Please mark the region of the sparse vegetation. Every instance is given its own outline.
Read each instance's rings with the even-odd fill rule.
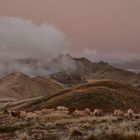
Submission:
[[[128,117],[130,116],[115,117],[112,115],[99,116],[99,117],[92,116],[93,111],[89,116],[86,116],[78,118],[74,118],[74,117],[67,114],[63,115],[63,111],[54,111],[53,113],[49,114],[45,114],[39,115],[40,119],[34,120],[27,120],[24,118],[18,118],[12,119],[11,116],[6,115],[4,119],[4,116],[0,121],[1,122],[6,119],[7,116],[8,117],[4,124],[0,125],[0,134],[11,134],[12,132],[11,138],[14,138],[11,140],[30,140],[30,139],[34,140],[38,139],[55,140],[103,140],[139,140],[140,138],[140,133],[139,118],[137,118],[133,117],[132,119]],[[51,119],[46,120],[46,116]],[[139,114],[136,115],[139,116]]]
[[[67,106],[65,107],[72,108],[77,108],[79,109],[88,108],[92,111],[96,108],[101,108],[105,111],[107,111],[111,112],[118,108],[119,109],[123,111],[132,108],[137,112],[140,111],[139,108],[140,104],[139,99],[140,101],[139,90],[136,88],[126,83],[110,80],[100,80],[98,81],[92,82],[77,86],[66,89],[56,93],[53,95],[48,97],[46,96],[41,98],[35,99],[22,103],[19,105],[15,106],[9,105],[9,108],[14,109],[30,109],[35,110],[42,109],[45,107],[51,108],[55,108],[60,105]]]
[[[75,128],[71,128],[70,133],[70,137],[73,137],[82,136],[82,133],[79,128],[73,127]]]
[[[15,132],[15,131],[23,129],[25,127],[23,125],[15,126],[4,125],[0,126],[0,133],[4,133]]]
[[[88,136],[87,139],[88,140],[99,140],[97,137],[92,134]]]
[[[20,135],[19,133],[17,140],[30,140],[30,138],[28,134],[26,133],[21,133]]]
[[[11,104],[6,108],[9,112],[8,114],[4,112],[0,112],[0,138],[6,135],[13,134],[9,136],[15,140],[26,140],[30,139],[35,140],[39,139],[54,140],[139,140],[140,136],[140,128],[139,124],[140,118],[140,114],[137,113],[139,110],[138,106],[140,105],[139,99],[140,99],[139,93],[134,87],[127,84],[123,84],[122,82],[109,81],[103,80],[105,81],[98,81],[85,84],[66,89],[59,92],[49,97],[45,96],[28,100],[21,101]],[[116,110],[116,112],[113,111]]]

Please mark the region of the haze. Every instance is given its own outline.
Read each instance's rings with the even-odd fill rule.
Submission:
[[[118,1],[109,0],[50,0],[0,0],[0,16],[10,16],[18,17],[30,20],[38,24],[43,23],[48,23],[55,26],[63,32],[66,36],[69,41],[70,41],[74,51],[78,55],[83,55],[88,56],[94,59],[104,59],[108,60],[114,58],[114,60],[122,58],[123,60],[130,59],[128,60],[135,59],[139,59],[140,47],[140,38],[139,40],[140,34],[140,0],[116,0]]]

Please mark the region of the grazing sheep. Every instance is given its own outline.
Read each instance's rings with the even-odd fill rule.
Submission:
[[[101,109],[95,109],[94,112],[94,116],[98,117],[96,116],[102,116],[103,114],[103,110]]]
[[[13,117],[20,118],[20,111],[11,111],[11,114]]]
[[[91,112],[89,108],[86,108],[85,110],[85,114],[90,115]]]
[[[82,117],[86,116],[85,115],[85,112],[77,110],[75,110],[73,115],[74,115],[75,118]]]
[[[69,111],[67,110],[69,109],[64,106],[57,106],[57,110],[60,111]]]
[[[124,114],[122,110],[118,109],[116,110],[115,110],[113,115],[116,116],[124,116]]]
[[[27,112],[25,111],[20,111],[20,118],[25,118],[27,116]]]
[[[54,112],[56,110],[52,109],[43,109],[41,110],[42,114],[50,114]]]
[[[39,115],[35,113],[31,112],[28,112],[26,118],[27,120],[34,119],[35,120],[39,118]]]
[[[3,112],[4,115],[9,114],[11,113],[7,112],[9,111],[5,109]]]
[[[133,117],[134,116],[134,112],[133,109],[129,109],[127,112],[127,113],[129,117]]]

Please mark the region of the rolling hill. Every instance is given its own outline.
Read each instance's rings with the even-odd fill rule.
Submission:
[[[8,106],[10,110],[11,109],[27,109],[38,110],[45,107],[51,108],[55,108],[59,105],[63,105],[67,107],[75,107],[79,109],[83,109],[87,107],[88,107],[92,110],[96,108],[101,108],[105,110],[106,111],[112,111],[115,109],[119,108],[123,110],[127,110],[129,108],[133,108],[137,111],[140,111],[140,90],[139,90],[135,87],[127,83],[115,81],[113,80],[96,80],[98,81],[93,81],[88,83],[77,86],[63,90],[49,97],[44,96],[38,99],[34,99],[20,104],[21,105],[17,105],[16,102],[10,106]]]
[[[57,82],[56,81],[49,78],[44,77],[40,77],[32,78],[24,74],[20,73],[13,73],[1,79],[0,84],[0,96],[3,97],[9,97],[17,99],[26,99],[41,96],[48,96],[54,93],[59,91],[60,90],[64,87]]]

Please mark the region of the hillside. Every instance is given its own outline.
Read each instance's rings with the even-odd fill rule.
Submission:
[[[53,68],[57,66],[62,65],[61,61],[66,58],[70,61],[68,62],[72,64],[75,65],[70,67],[72,67],[71,70],[74,66],[74,69],[69,72],[69,69],[66,69],[61,66],[61,69],[58,69],[60,70],[56,72],[51,75],[52,78],[60,82],[69,86],[80,84],[90,80],[99,80],[106,79],[122,81],[126,81],[132,84],[139,84],[140,82],[140,75],[136,74],[136,73],[113,67],[114,66],[109,65],[109,64],[102,61],[100,62],[92,62],[89,60],[85,58],[74,58],[69,55],[61,55],[50,63],[49,67],[51,67]]]
[[[83,74],[81,75],[87,79],[108,79],[121,80],[125,81],[130,80],[133,76],[134,78],[135,73],[134,73],[120,69],[113,67],[107,63],[106,63],[102,61],[97,63],[97,62],[94,63],[84,58],[77,58],[79,59],[75,59],[75,60],[77,64],[79,69],[78,72],[81,69],[81,72],[79,73]],[[80,66],[81,64],[81,67]]]
[[[99,80],[106,79],[122,81],[128,82],[135,85],[140,84],[140,74],[122,69],[117,68],[113,66],[112,65],[102,61],[100,62],[93,62],[83,57],[84,58],[75,58],[69,55],[70,54],[65,54],[59,56],[54,59],[47,61],[48,60],[44,61],[28,58],[26,59],[21,59],[13,60],[14,63],[19,64],[23,67],[23,69],[16,70],[19,72],[27,74],[27,75],[36,77],[41,76],[48,76],[52,78],[62,84],[69,87],[74,86],[78,84],[85,83],[88,81],[95,80]],[[24,66],[29,68],[29,71],[24,71],[24,67]],[[1,76],[1,72],[0,74]]]
[[[63,89],[63,86],[59,84],[55,81],[50,79],[51,78],[40,77],[32,78],[26,75],[19,73],[13,73],[1,79],[0,84],[0,96],[4,97],[8,97],[19,99],[26,99],[35,97],[45,95],[43,96],[48,96],[59,90]]]
[[[18,105],[14,104],[10,106],[9,107],[9,108],[14,109],[28,109],[37,110],[46,107],[51,108],[55,108],[59,105],[63,105],[69,107],[75,107],[79,109],[83,109],[87,107],[88,107],[92,110],[96,108],[101,108],[105,110],[106,111],[111,111],[117,108],[122,108],[120,109],[125,110],[129,108],[133,108],[137,111],[140,111],[140,107],[139,109],[140,103],[140,91],[135,87],[123,82],[114,81],[110,80],[98,80],[100,81],[95,81],[85,84],[84,84],[71,88],[61,91],[54,95],[48,98],[49,97],[43,97],[39,99],[35,100],[32,100],[28,102],[24,102],[23,104]]]

